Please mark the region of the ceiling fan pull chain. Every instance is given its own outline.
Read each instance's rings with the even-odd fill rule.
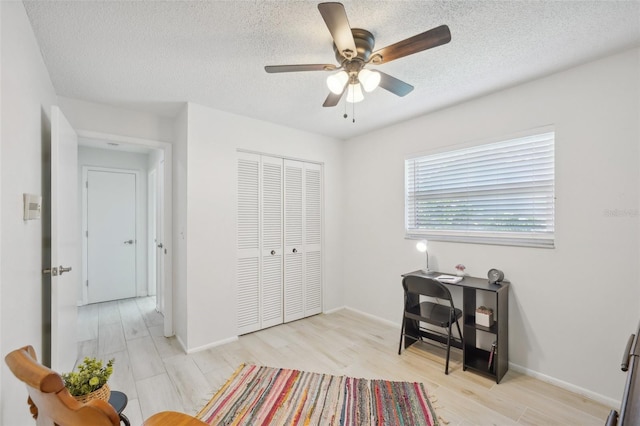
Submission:
[[[347,111],[347,103],[345,100],[344,105],[344,116],[343,114],[344,119],[347,119],[348,116]]]
[[[355,103],[356,102],[352,103],[352,123],[355,123]]]

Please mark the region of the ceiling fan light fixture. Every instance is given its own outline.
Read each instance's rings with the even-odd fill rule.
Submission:
[[[364,100],[364,96],[362,92],[362,87],[360,83],[355,83],[357,84],[349,84],[348,88],[346,101],[352,103],[356,103],[360,102]]]
[[[365,68],[360,71],[358,75],[358,79],[362,85],[362,86],[366,92],[371,92],[377,88],[379,84],[381,79],[381,75],[376,71],[372,71]]]
[[[343,71],[331,75],[327,77],[327,86],[331,92],[337,95],[342,94],[344,89],[345,85],[349,79],[347,72]]]
[[[333,48],[336,60],[339,65],[327,64],[270,65],[264,67],[267,73],[282,73],[308,71],[336,71],[336,73],[327,77],[326,82],[330,92],[321,106],[326,107],[335,107],[344,97],[345,89],[347,93],[347,102],[354,103],[364,100],[363,89],[369,93],[379,86],[395,95],[402,97],[411,92],[415,87],[385,73],[363,69],[368,65],[381,65],[451,42],[451,33],[447,25],[441,25],[374,51],[375,37],[370,31],[362,28],[351,28],[344,5],[339,2],[322,2],[316,5],[333,39]]]

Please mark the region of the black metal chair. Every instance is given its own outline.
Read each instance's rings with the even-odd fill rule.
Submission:
[[[403,278],[404,298],[404,307],[402,325],[398,354],[401,354],[403,339],[421,340],[425,337],[444,343],[445,333],[437,333],[433,330],[420,327],[420,321],[447,329],[446,340],[447,350],[446,359],[445,374],[448,374],[451,343],[454,338],[452,334],[452,324],[455,323],[458,330],[460,341],[462,341],[462,334],[457,320],[462,317],[462,310],[455,308],[451,294],[448,288],[437,280],[425,277],[410,275]],[[420,295],[448,303],[447,304],[429,301],[420,301]]]

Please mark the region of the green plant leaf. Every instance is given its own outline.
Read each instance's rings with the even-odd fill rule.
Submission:
[[[77,371],[61,374],[66,387],[73,396],[83,396],[101,388],[108,380],[113,372],[113,365],[116,359],[110,359],[104,367],[103,361],[95,358],[86,357],[81,364],[77,365]]]

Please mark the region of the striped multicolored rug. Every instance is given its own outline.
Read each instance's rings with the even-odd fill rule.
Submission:
[[[439,424],[422,383],[397,382],[362,379],[242,364],[196,417],[211,425],[406,425],[411,426]]]

